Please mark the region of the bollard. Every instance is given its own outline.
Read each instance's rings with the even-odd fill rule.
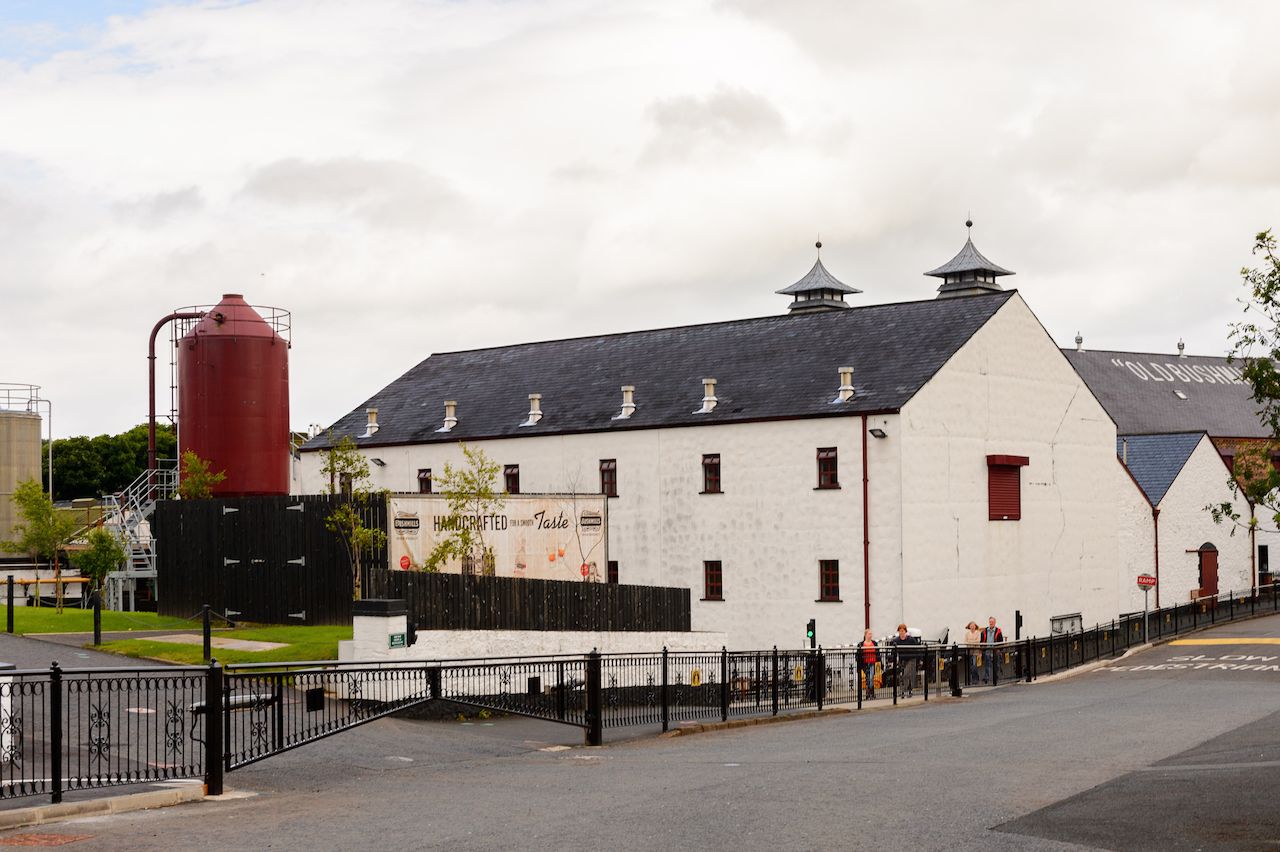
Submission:
[[[722,646],[720,669],[721,673],[720,696],[721,713],[722,721],[728,721],[730,699],[729,688],[728,657],[727,647]]]
[[[224,777],[223,730],[224,720],[223,671],[216,661],[210,661],[206,677],[204,725],[205,765],[206,795],[214,796],[223,794]]]
[[[49,740],[51,775],[51,796],[53,805],[61,803],[63,796],[63,697],[62,672],[56,661],[51,664],[49,691]]]
[[[586,693],[586,720],[587,726],[585,734],[586,746],[601,746],[603,741],[602,724],[602,661],[597,649],[593,649],[586,659],[585,689]]]
[[[7,633],[14,634],[14,578],[12,574],[7,575]]]
[[[953,643],[951,659],[950,685],[952,697],[962,697],[963,691],[960,685],[959,673],[960,659],[959,649],[957,644]]]
[[[94,646],[101,646],[101,598],[99,589],[92,592],[93,600],[93,642]]]
[[[669,654],[668,649],[665,645],[662,652],[661,714],[662,724],[662,728],[664,732],[669,730],[670,717],[669,706]]]
[[[772,703],[772,715],[776,716],[779,711],[778,678],[779,673],[778,656],[777,646],[775,644],[772,651],[772,674],[771,681]]]
[[[203,660],[207,664],[212,660],[211,650],[211,631],[210,608],[208,604],[202,606],[202,628],[203,650]]]

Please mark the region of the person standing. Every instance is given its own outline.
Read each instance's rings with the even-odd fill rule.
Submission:
[[[992,615],[988,620],[988,626],[982,630],[982,640],[984,661],[983,670],[983,683],[995,682],[995,663],[996,645],[1004,641],[1003,633],[997,625],[997,619]]]
[[[970,621],[966,626],[966,631],[964,635],[964,643],[966,647],[966,656],[968,661],[966,686],[972,684],[977,681],[980,662],[982,658],[980,646],[982,639],[982,633],[976,621]]]
[[[919,637],[909,635],[907,624],[898,624],[897,635],[890,641],[895,647],[898,658],[898,671],[900,675],[900,694],[904,697],[911,697],[915,680],[918,652],[908,646],[918,646],[922,643]]]
[[[874,681],[876,666],[878,659],[878,646],[874,639],[872,630],[868,628],[864,632],[864,636],[858,647],[858,654],[859,666],[864,682],[864,700],[875,699]]]

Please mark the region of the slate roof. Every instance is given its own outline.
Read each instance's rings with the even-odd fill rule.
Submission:
[[[786,288],[774,291],[779,294],[792,295],[819,290],[833,290],[846,293],[856,294],[862,291],[841,282],[828,272],[819,258],[808,273],[799,280]]]
[[[992,262],[979,252],[968,237],[965,244],[956,256],[945,264],[933,270],[923,273],[927,276],[940,277],[968,271],[986,271],[996,277],[1017,274]]]
[[[1251,398],[1249,387],[1241,380],[1238,367],[1230,365],[1225,357],[1189,356],[1108,351],[1080,351],[1063,349],[1065,355],[1115,422],[1119,433],[1146,434],[1203,431],[1214,437],[1269,437],[1269,432],[1257,414],[1259,407]]]
[[[362,446],[433,442],[858,414],[899,410],[1017,291],[1009,291],[951,299],[868,306],[839,311],[780,316],[526,344],[431,355],[332,425],[334,437],[362,435],[368,407],[378,408],[379,432],[357,443]],[[701,406],[703,377],[717,378],[717,407],[709,414],[692,414]],[[835,404],[841,366],[853,366],[854,399]],[[621,385],[635,385],[636,411],[628,420],[611,419],[621,411]],[[449,433],[439,433],[446,400],[457,400],[458,425]],[[541,422],[524,428],[530,393],[541,393]],[[323,449],[329,442],[323,433],[306,444],[305,450]]]
[[[1158,505],[1205,434],[1201,432],[1188,433],[1140,435],[1121,435],[1117,437],[1117,455],[1123,459],[1126,454],[1125,445],[1127,441],[1127,466],[1135,479],[1153,505]]]

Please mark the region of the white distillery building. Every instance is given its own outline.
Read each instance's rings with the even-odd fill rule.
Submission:
[[[1130,574],[1149,573],[1160,579],[1153,600],[1164,606],[1201,596],[1243,590],[1271,581],[1269,553],[1280,541],[1268,512],[1253,506],[1229,486],[1236,457],[1243,447],[1273,445],[1239,369],[1223,357],[1189,356],[1180,341],[1177,354],[1085,350],[1079,335],[1075,349],[1064,352],[1118,428],[1117,455],[1133,477],[1129,495],[1122,495],[1124,520],[1120,560]],[[1242,519],[1258,518],[1253,529],[1213,521],[1205,506],[1231,502]],[[1134,587],[1129,609],[1141,608],[1142,596]]]
[[[796,645],[812,617],[823,644],[852,643],[867,625],[882,636],[903,620],[933,636],[994,614],[1011,634],[1015,610],[1023,614],[1027,633],[1047,634],[1055,618],[1077,616],[1087,625],[1132,609],[1130,568],[1121,561],[1122,501],[1138,492],[1117,462],[1117,426],[1017,292],[1002,290],[996,279],[1012,273],[985,259],[969,241],[951,262],[927,274],[943,279],[937,300],[853,307],[844,298],[858,291],[835,279],[818,260],[804,278],[780,292],[793,298],[787,315],[432,355],[333,425],[334,437],[351,436],[374,462],[374,485],[394,491],[426,491],[446,462],[461,463],[460,441],[479,446],[503,467],[504,485],[512,492],[604,492],[608,499],[609,580],[692,588],[694,630],[724,632],[734,648]],[[321,434],[303,448],[299,469],[300,491],[322,491],[320,452],[330,438]]]

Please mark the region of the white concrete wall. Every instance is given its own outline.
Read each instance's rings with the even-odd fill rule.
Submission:
[[[1194,551],[1207,541],[1218,547],[1219,592],[1247,590],[1251,587],[1251,545],[1247,530],[1237,528],[1233,536],[1231,524],[1215,524],[1205,506],[1233,500],[1228,484],[1228,472],[1212,443],[1206,436],[1200,442],[1159,504],[1160,605],[1188,602],[1192,589],[1198,588],[1198,555]],[[1242,498],[1235,498],[1235,510],[1247,520],[1250,508]]]
[[[799,647],[808,618],[817,619],[820,643],[830,644],[855,642],[863,628],[861,417],[834,417],[815,419],[476,441],[496,463],[520,465],[522,492],[599,491],[599,459],[616,458],[619,497],[609,500],[609,558],[619,563],[620,582],[691,588],[693,630],[725,633],[732,648]],[[897,449],[892,440],[871,441],[869,446],[872,505],[884,507],[872,512],[872,556],[880,577],[893,575],[899,559]],[[366,453],[386,463],[372,468],[373,485],[396,491],[416,491],[418,468],[431,468],[438,479],[446,461],[458,465],[463,457],[457,443],[371,448]],[[817,490],[817,447],[838,447],[840,490]],[[820,559],[840,560],[842,602],[818,603]],[[703,601],[703,560],[722,561],[724,601]],[[299,488],[304,492],[323,491],[320,453],[303,453]],[[722,494],[702,494],[702,454],[720,453]],[[884,416],[869,424],[895,432],[896,416]],[[554,400],[543,400],[544,411],[553,411]],[[637,404],[644,405],[642,388],[637,390]],[[832,397],[839,384],[832,375]]]
[[[1117,457],[1115,468],[1115,482],[1118,518],[1118,556],[1116,564],[1116,591],[1115,614],[1141,611],[1144,594],[1137,585],[1136,578],[1142,574],[1155,574],[1155,525],[1151,503]],[[1150,606],[1155,607],[1155,591],[1150,594]]]
[[[386,634],[381,627],[364,631],[356,624],[352,640],[339,642],[339,661],[407,661],[450,660],[562,654],[585,655],[594,649],[603,654],[622,653],[656,653],[664,647],[671,651],[714,651],[727,645],[727,635],[716,632],[611,632],[547,631],[418,631],[416,644],[408,648],[389,648]]]
[[[992,614],[1012,639],[1015,608],[1023,611],[1025,635],[1047,635],[1052,615],[1080,612],[1086,625],[1113,617],[1116,598],[1117,531],[1114,424],[1019,296],[1013,298],[933,377],[902,411],[902,555],[902,619],[931,633],[948,626],[955,637],[970,618],[982,622]],[[988,521],[987,454],[1027,455],[1031,462],[1021,470],[1022,519],[1018,521]],[[886,615],[881,603],[873,599],[873,610]]]

